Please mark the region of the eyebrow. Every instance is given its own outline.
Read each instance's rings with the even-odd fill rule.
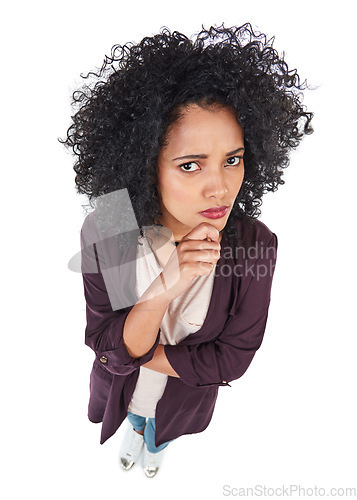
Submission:
[[[208,155],[202,154],[190,154],[192,155],[187,155],[175,158],[172,161],[180,160],[185,159],[203,159],[208,158]],[[226,158],[227,157],[231,156],[239,152],[244,151],[245,148],[244,147],[240,147],[226,154]]]

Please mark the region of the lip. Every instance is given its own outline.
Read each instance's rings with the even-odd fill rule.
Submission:
[[[219,207],[215,207],[201,212],[198,212],[203,216],[212,219],[217,219],[221,218],[225,216],[227,212],[229,207],[227,206],[223,206]]]
[[[220,212],[228,208],[228,206],[221,206],[219,207],[213,207],[209,209],[205,210],[199,213],[207,213],[216,212]]]

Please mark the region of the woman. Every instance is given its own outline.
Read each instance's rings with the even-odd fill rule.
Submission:
[[[156,475],[166,446],[179,436],[204,431],[211,419],[219,388],[243,375],[261,344],[267,321],[271,287],[276,260],[277,236],[258,219],[263,193],[278,189],[292,148],[296,148],[304,135],[311,133],[312,113],[307,112],[301,102],[302,86],[296,70],[290,71],[264,34],[255,34],[249,23],[240,27],[203,29],[194,40],[165,28],[157,35],[145,38],[137,45],[115,46],[96,76],[100,81],[73,94],[74,100],[79,106],[64,142],[78,156],[75,166],[77,190],[98,201],[96,208],[85,220],[82,229],[82,269],[87,310],[86,342],[96,354],[91,376],[88,419],[102,423],[101,444],[113,435],[126,417],[131,424],[120,454],[122,468],[129,470],[144,450],[144,471],[149,478]],[[131,217],[137,223],[141,233],[133,230],[134,225],[124,226]]]

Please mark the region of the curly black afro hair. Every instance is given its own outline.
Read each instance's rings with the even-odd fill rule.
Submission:
[[[274,38],[269,39],[262,33],[255,33],[249,22],[240,27],[212,27],[207,30],[203,27],[194,39],[164,27],[154,36],[145,38],[138,44],[115,45],[97,73],[89,72],[83,79],[92,76],[93,81],[73,93],[73,105],[78,107],[65,139],[58,140],[72,149],[77,158],[74,166],[77,191],[89,196],[89,200],[127,187],[139,227],[154,225],[161,214],[157,189],[157,162],[160,149],[164,146],[170,127],[189,103],[195,103],[205,107],[217,103],[233,109],[244,131],[245,143],[244,165],[245,171],[244,181],[224,231],[230,241],[236,238],[233,220],[236,216],[252,220],[259,217],[263,193],[276,190],[283,183],[283,169],[289,165],[289,152],[298,146],[304,135],[314,132],[310,124],[313,116],[302,104],[302,91],[307,87],[305,82],[301,83],[297,70],[289,70],[287,64],[272,46]]]

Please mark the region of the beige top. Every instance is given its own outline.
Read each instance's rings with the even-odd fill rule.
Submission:
[[[206,317],[211,297],[214,282],[215,266],[209,275],[196,277],[189,288],[171,302],[166,311],[160,326],[160,344],[176,344],[189,335],[194,333],[200,329]],[[137,278],[136,293],[139,298],[162,271],[164,264],[175,249],[174,241],[172,235],[169,241],[158,250],[156,249],[159,238],[149,227],[144,233],[144,237],[140,237],[137,251],[136,272]],[[141,366],[136,386],[128,410],[135,414],[151,418],[155,417],[156,404],[162,396],[165,389],[168,376]]]

